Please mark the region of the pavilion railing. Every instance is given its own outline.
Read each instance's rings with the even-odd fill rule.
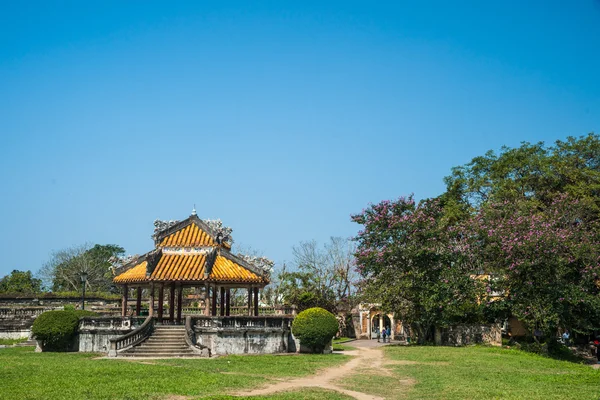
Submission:
[[[187,316],[185,320],[185,327],[186,331],[185,340],[187,345],[191,348],[194,353],[201,355],[211,357],[211,350],[204,346],[198,346],[196,343],[196,337],[195,333],[193,329],[192,316]]]
[[[117,338],[110,339],[110,349],[108,355],[110,357],[116,357],[118,352],[119,351],[139,344],[150,336],[154,329],[154,319],[152,316],[148,316],[142,325],[130,332]]]
[[[296,311],[295,307],[291,306],[275,306],[267,307],[263,306],[259,308],[259,316],[282,315],[295,315]],[[247,316],[249,313],[247,306],[231,306],[230,309],[230,316]],[[182,307],[182,315],[188,315],[195,316],[204,314],[204,308],[198,307]],[[220,315],[220,308],[221,307],[217,306],[217,315]]]

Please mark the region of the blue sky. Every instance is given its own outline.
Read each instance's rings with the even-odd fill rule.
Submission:
[[[325,241],[330,236],[352,237],[358,229],[348,218],[369,203],[413,193],[419,199],[441,194],[448,171],[491,149],[540,141],[549,142],[600,130],[600,1],[428,2],[275,1],[269,2],[108,2],[2,2],[0,13],[0,156],[0,249],[3,255],[0,277],[14,269],[37,271],[55,250],[85,243],[119,244],[132,254],[152,250],[153,219],[186,219],[195,203],[200,218],[220,218],[233,229],[235,242],[255,249],[278,262],[291,261],[291,247],[303,240]]]

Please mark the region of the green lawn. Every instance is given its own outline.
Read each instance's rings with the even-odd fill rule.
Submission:
[[[22,338],[20,339],[0,339],[0,345],[5,345],[10,346],[15,344],[20,343],[27,341],[27,338]]]
[[[32,347],[0,349],[0,399],[22,400],[29,399],[162,399],[177,395],[193,398],[222,398],[228,392],[255,387],[275,378],[297,377],[315,373],[320,369],[341,364],[350,358],[342,355],[289,355],[233,356],[211,359],[180,360],[176,359],[138,362],[110,359],[94,359],[97,355],[86,353],[34,353]],[[311,391],[301,395],[285,394],[262,398],[275,399],[290,399],[295,398],[339,400],[348,398],[335,393],[324,391]]]
[[[213,359],[181,359],[130,361],[110,359],[96,359],[97,355],[81,353],[34,353],[32,348],[0,348],[0,399],[163,399],[176,400],[206,398],[222,400],[239,399],[228,394],[237,391],[263,385],[272,381],[314,374],[320,369],[343,364],[350,357],[337,354],[330,355],[232,356]],[[389,346],[382,348],[385,356],[377,370],[362,369],[338,383],[349,389],[393,399],[600,399],[600,370],[594,370],[589,366],[555,360],[516,350],[484,347],[467,347]],[[275,400],[350,400],[347,396],[332,391],[316,389],[305,389],[292,392],[252,398]]]
[[[465,347],[459,348],[447,347],[392,346],[384,348],[389,368],[394,376],[376,375],[358,375],[344,380],[344,387],[354,390],[366,392],[390,398],[423,399],[590,399],[600,400],[600,370],[594,370],[589,366],[559,361],[520,351],[486,347]]]

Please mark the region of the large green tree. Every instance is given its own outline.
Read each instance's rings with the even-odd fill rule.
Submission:
[[[364,227],[356,238],[359,244],[357,256],[365,287],[375,301],[409,321],[424,327],[495,318],[510,312],[525,322],[531,330],[540,329],[551,335],[560,327],[586,334],[600,328],[600,138],[596,133],[577,138],[571,137],[552,145],[523,143],[519,148],[502,148],[499,154],[491,151],[454,170],[446,179],[447,191],[436,199],[430,199],[415,205],[411,198],[391,202],[386,201],[372,206],[352,218]]]
[[[478,271],[477,265],[472,264],[470,259],[453,250],[456,233],[450,230],[444,218],[444,207],[440,199],[427,200],[416,205],[412,197],[402,197],[394,201],[386,201],[370,206],[361,213],[353,216],[353,220],[364,226],[356,238],[358,244],[357,259],[360,271],[364,279],[363,284],[367,301],[381,303],[384,310],[393,311],[405,322],[411,324],[419,342],[433,339],[434,329],[461,322],[481,322],[484,318],[483,307],[479,301],[484,295],[484,281],[470,278]]]
[[[44,278],[52,291],[79,291],[81,288],[80,276],[82,271],[87,273],[86,289],[90,291],[113,292],[117,290],[112,282],[111,259],[123,256],[125,252],[123,248],[117,245],[101,245],[97,244],[93,246],[86,245],[69,248],[57,251],[52,254],[51,258],[41,270],[41,274]]]
[[[41,292],[42,280],[33,277],[31,271],[25,271],[13,270],[10,274],[3,277],[0,281],[0,293],[14,293],[33,294]]]

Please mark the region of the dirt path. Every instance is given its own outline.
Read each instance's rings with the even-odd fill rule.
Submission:
[[[358,369],[365,373],[390,374],[392,373],[383,367],[383,354],[377,341],[352,341],[352,347],[357,347],[357,351],[348,351],[343,353],[354,356],[350,361],[343,365],[334,367],[319,371],[317,375],[273,383],[266,387],[250,391],[235,393],[239,396],[254,396],[271,394],[276,392],[296,390],[301,388],[314,387],[332,390],[348,395],[358,400],[384,400],[384,398],[360,392],[345,389],[335,384],[335,381],[358,372]]]

